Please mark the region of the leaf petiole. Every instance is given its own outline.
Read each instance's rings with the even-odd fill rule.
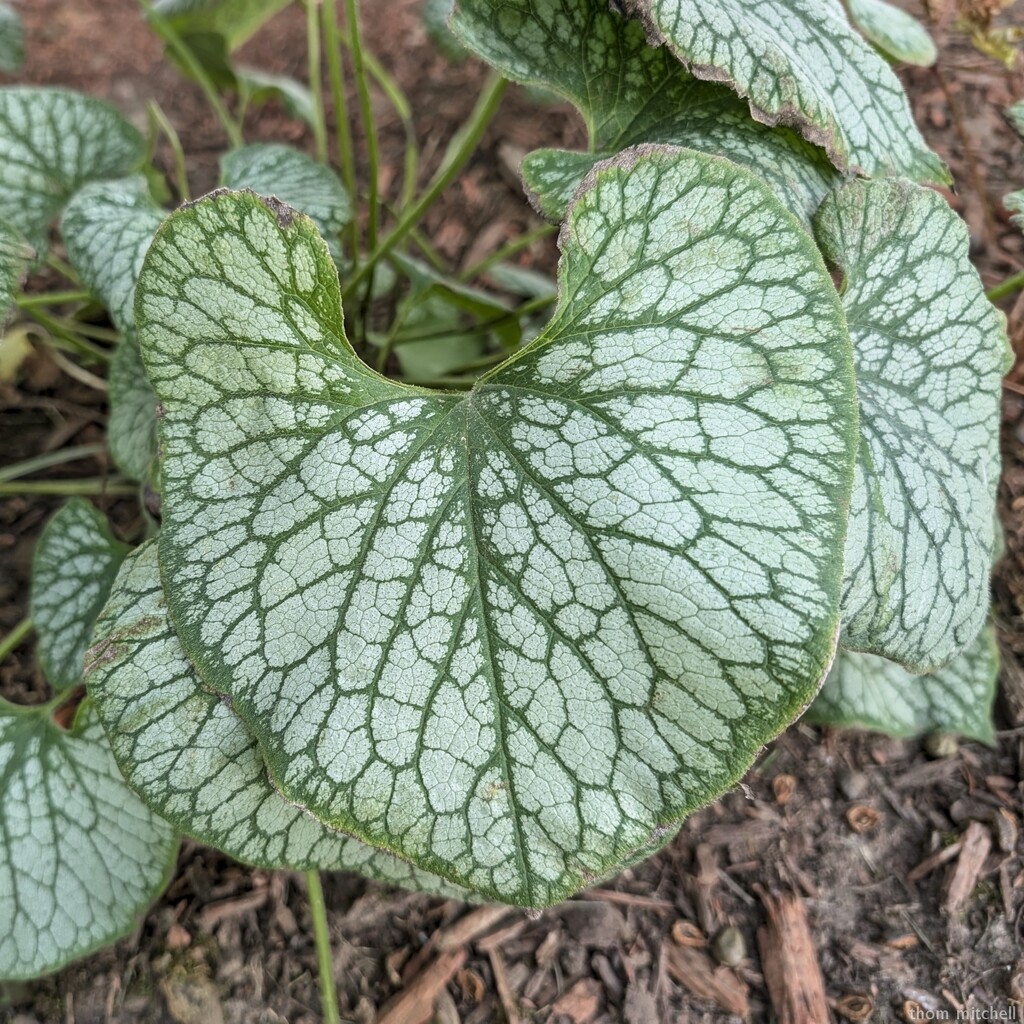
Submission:
[[[325,1024],[340,1024],[340,1020],[333,977],[333,959],[323,890],[318,870],[306,871],[307,892],[312,916],[317,955],[319,979],[321,988],[323,1016]]]
[[[30,634],[34,628],[31,616],[25,616],[0,642],[0,662],[6,659]]]

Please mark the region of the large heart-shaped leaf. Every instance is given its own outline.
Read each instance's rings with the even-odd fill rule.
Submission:
[[[851,183],[825,201],[815,224],[824,253],[845,274],[842,291],[857,367],[862,439],[851,511],[843,602],[844,646],[888,657],[917,672],[939,667],[974,640],[983,626],[989,605],[989,572],[995,544],[995,491],[1000,473],[998,442],[1000,378],[1010,365],[1004,317],[992,307],[969,260],[967,228],[937,193],[902,180]]]
[[[0,218],[20,230],[37,249],[45,248],[47,230],[73,193],[90,181],[124,176],[141,162],[144,148],[141,135],[110,106],[84,95],[58,89],[19,87],[0,90]]]
[[[886,55],[898,61],[925,67],[933,66],[937,58],[937,49],[927,30],[911,15],[885,0],[847,0],[850,19],[869,41]]]
[[[0,703],[0,922],[0,979],[31,978],[56,969],[129,933],[167,882],[175,860],[177,838],[169,825],[151,812],[125,785],[88,702],[80,709],[72,732],[62,731],[43,711]]]
[[[931,674],[913,675],[892,661],[869,654],[840,651],[823,688],[808,713],[808,720],[830,725],[864,727],[899,736],[912,736],[932,732],[952,733],[988,743],[994,740],[991,716],[999,665],[997,649],[992,629],[985,629],[965,651],[942,668]]]
[[[96,618],[104,604],[121,565],[129,549],[112,536],[105,517],[84,499],[71,499],[48,523],[37,544],[32,569],[32,615],[37,635],[37,657],[49,683],[59,690],[81,683],[85,654]]]
[[[86,286],[107,306],[115,323],[125,336],[112,361],[109,378],[110,416],[108,426],[108,444],[117,467],[133,479],[142,479],[155,454],[155,423],[156,399],[145,375],[134,330],[134,291],[145,254],[165,214],[152,198],[145,178],[140,175],[118,180],[88,184],[69,201],[61,222],[62,235],[71,261]]]
[[[727,83],[748,100],[753,117],[769,125],[792,125],[811,141],[825,148],[838,169],[877,175],[903,175],[916,180],[949,181],[948,172],[937,156],[928,148],[915,125],[903,87],[885,62],[851,27],[839,0],[640,0],[625,0],[625,6],[640,17],[652,39],[662,42],[699,78]]]
[[[336,271],[310,221],[249,194],[220,194],[170,218],[151,247],[139,284],[137,314],[147,367],[165,411],[160,427],[165,485],[160,560],[172,621],[205,682],[233,699],[285,796],[332,823],[437,873],[506,901],[539,905],[559,899],[662,836],[670,825],[735,782],[764,741],[784,726],[814,694],[831,660],[837,631],[844,523],[856,444],[853,365],[838,300],[817,250],[763,183],[728,161],[668,149],[630,152],[595,174],[563,231],[560,305],[543,334],[465,396],[414,389],[380,378],[358,361],[344,337]]]
[[[270,868],[353,870],[381,881],[464,899],[467,893],[396,858],[322,825],[288,802],[272,786],[255,742],[229,706],[204,687],[189,663],[167,617],[154,542],[149,542],[129,555],[97,627],[86,678],[89,693],[108,734],[116,760],[130,785],[154,810],[182,831],[244,862]]]
[[[460,0],[451,19],[452,28],[470,48],[514,80],[551,89],[576,105],[587,123],[592,151],[589,155],[543,149],[527,158],[522,169],[526,185],[542,213],[560,220],[575,189],[595,163],[620,150],[641,143],[666,143],[723,155],[756,170],[798,216],[808,219],[837,178],[824,153],[787,129],[773,131],[751,119],[746,105],[725,87],[696,80],[665,48],[650,48],[640,25],[611,10],[607,0]]]
[[[351,202],[342,184],[332,169],[289,146],[280,144],[255,144],[226,153],[221,162],[221,183],[229,189],[250,189],[264,196],[273,196],[311,218],[317,225],[336,258],[340,255],[339,235],[353,217]]]
[[[24,61],[24,29],[19,15],[15,9],[6,3],[0,3],[0,71],[10,73],[19,70]]]

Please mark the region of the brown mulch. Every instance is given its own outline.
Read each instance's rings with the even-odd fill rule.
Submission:
[[[687,1022],[770,1021],[789,998],[815,1008],[805,1020],[905,1020],[915,1012],[1003,1010],[1024,994],[1024,873],[1019,836],[1024,720],[1024,372],[1009,375],[1003,412],[1004,477],[1000,500],[1008,551],[996,570],[994,595],[1004,662],[996,750],[968,743],[937,759],[916,742],[795,725],[767,749],[740,788],[690,819],[669,849],[606,885],[541,915],[485,910],[384,889],[343,873],[325,880],[343,1017],[364,1024],[525,1022],[568,1024]],[[0,988],[0,1022],[308,1024],[320,1020],[312,930],[301,876],[242,868],[219,854],[186,841],[173,884],[132,937],[38,984]],[[973,256],[988,285],[1024,267],[1024,238],[1010,226],[1000,197],[1024,184],[1024,150],[999,113],[1024,93],[1024,77],[979,54],[951,30],[940,35],[942,72],[903,70],[920,125],[957,174],[959,191],[949,199],[971,228]],[[146,101],[156,97],[182,134],[195,194],[214,186],[223,139],[199,92],[170,69],[138,15],[137,0],[35,0],[23,8],[29,31],[28,81],[73,86],[109,99],[144,127]],[[514,89],[465,176],[432,211],[424,227],[447,257],[464,266],[536,223],[513,177],[518,154],[540,144],[578,145],[582,130],[565,107],[538,107]],[[414,0],[365,5],[368,42],[413,99],[427,174],[478,94],[484,71],[473,62],[453,67],[435,53],[421,29]],[[43,450],[102,439],[103,398],[38,357],[17,390],[0,390],[0,428],[5,462]],[[31,549],[55,501],[0,499],[0,634],[23,617]],[[305,73],[302,12],[286,10],[245,51],[247,62],[301,78]],[[28,645],[0,669],[0,689],[14,699],[37,700],[43,692]],[[385,191],[397,189],[405,140],[398,120],[381,103]],[[252,115],[250,136],[308,144],[308,136],[272,105]],[[1016,350],[1024,353],[1024,300],[1005,304]],[[140,528],[129,503],[107,503],[124,537]],[[544,240],[523,257],[543,269],[553,266],[554,248]],[[110,467],[94,461],[66,471],[99,476]]]

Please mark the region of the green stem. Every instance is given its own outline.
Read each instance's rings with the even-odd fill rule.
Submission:
[[[366,67],[391,104],[402,124],[405,137],[405,147],[403,185],[400,201],[401,209],[407,206],[414,200],[419,171],[419,152],[411,108],[408,98],[395,80],[371,53],[367,52],[363,55]]]
[[[532,245],[537,240],[548,236],[557,231],[557,226],[549,224],[544,224],[514,239],[477,263],[459,273],[458,277],[460,281],[467,282],[479,277],[496,264],[504,261]]]
[[[459,335],[471,335],[485,333],[513,319],[520,319],[554,304],[555,296],[542,296],[526,302],[516,308],[485,320],[481,320],[469,327],[458,331]],[[449,336],[452,332],[452,328],[442,328],[410,334],[396,338],[393,343],[395,346],[434,340]]]
[[[80,479],[58,480],[0,482],[0,497],[26,495],[65,496],[131,496],[137,493],[137,485],[119,477],[97,477]]]
[[[367,247],[372,252],[377,246],[379,215],[379,155],[377,133],[364,57],[357,4],[357,0],[345,0],[349,35],[349,45],[361,116],[367,144],[368,160],[368,222]]]
[[[471,156],[498,108],[508,83],[493,72],[469,119],[450,144],[443,160],[425,192],[416,203],[407,209],[396,226],[373,250],[346,285],[342,296],[348,296],[365,280],[376,264],[406,238],[419,223],[425,213],[457,176]]]
[[[327,130],[324,111],[322,76],[322,65],[320,31],[317,14],[317,4],[312,0],[305,0],[306,16],[309,87],[313,102],[314,112],[313,124],[317,161],[326,164],[328,160]]]
[[[72,351],[93,360],[108,363],[112,357],[110,352],[92,343],[75,330],[70,329],[61,318],[54,317],[36,307],[24,308],[19,301],[16,305],[30,318],[44,328],[52,336],[50,340],[59,339]]]
[[[990,301],[996,302],[1011,295],[1020,290],[1024,290],[1024,271],[1021,271],[993,288],[987,292],[987,296]]]
[[[173,152],[175,164],[175,177],[180,199],[186,202],[190,200],[191,196],[188,180],[185,154],[178,133],[158,103],[154,99],[148,103],[147,107],[151,121],[162,133],[166,138]]]
[[[16,304],[18,308],[26,310],[41,306],[52,306],[75,303],[88,302],[92,300],[92,296],[89,291],[81,290],[70,290],[66,291],[50,292],[42,294],[24,295],[16,297]]]
[[[4,660],[26,639],[33,629],[33,622],[31,617],[26,617],[21,621],[0,641],[0,663]]]
[[[329,75],[331,86],[337,148],[341,176],[353,205],[357,199],[356,192],[357,186],[354,153],[339,36],[335,0],[322,0],[322,18],[324,45],[326,50]],[[351,256],[354,263],[358,252],[359,238],[358,221],[354,216],[349,226]]]
[[[0,467],[0,482],[8,482],[47,468],[97,456],[105,453],[107,447],[100,443],[63,448],[57,451],[36,456],[11,465]]]
[[[240,127],[233,119],[218,93],[216,88],[195,55],[170,23],[154,10],[151,0],[139,0],[148,19],[158,34],[178,57],[201,88],[211,108],[220,122],[233,148],[241,148],[244,144],[244,140]]]
[[[78,275],[76,271],[71,265],[51,252],[46,255],[44,263],[52,269],[69,281],[77,285],[81,283]]]
[[[323,1017],[325,1024],[340,1024],[340,1020],[333,977],[333,960],[323,891],[318,871],[306,871],[307,892],[312,915],[322,999]]]

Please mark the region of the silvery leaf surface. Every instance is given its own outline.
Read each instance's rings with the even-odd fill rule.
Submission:
[[[843,727],[857,726],[900,736],[914,736],[935,732],[954,734],[991,744],[994,740],[992,711],[999,665],[998,652],[992,629],[987,627],[965,651],[934,673],[913,675],[894,662],[874,655],[842,651],[807,716],[810,721]]]
[[[861,442],[851,509],[843,601],[843,646],[888,657],[917,673],[938,668],[971,643],[981,630],[990,606],[989,575],[995,548],[995,493],[1000,474],[998,433],[1001,380],[1010,360],[1004,317],[987,300],[980,278],[970,263],[967,227],[938,193],[905,181],[852,182],[826,200],[815,224],[824,254],[843,273],[842,298],[853,343],[859,393]]]
[[[33,560],[31,598],[32,616],[37,636],[37,656],[47,680],[58,690],[80,685],[85,656],[96,618],[102,608],[128,548],[113,537],[105,517],[85,499],[75,498],[68,501],[50,520],[39,539]]]
[[[74,728],[66,732],[42,711],[0,703],[0,919],[0,979],[29,979],[57,969],[130,933],[169,879],[179,842],[171,826],[150,811],[129,789],[118,770],[101,727],[87,702],[78,712]]]
[[[160,563],[171,618],[186,653],[207,685],[226,696],[256,739],[276,786],[322,821],[495,899],[535,906],[557,901],[659,841],[684,815],[733,784],[761,747],[810,701],[831,662],[837,637],[843,542],[857,438],[852,355],[837,296],[818,251],[767,186],[734,164],[689,151],[650,148],[627,152],[592,175],[563,229],[559,306],[541,336],[463,394],[410,388],[378,376],[358,360],[344,336],[336,269],[309,219],[250,194],[218,194],[172,216],[150,249],[139,285],[138,322],[144,357],[165,414],[160,422],[164,492]]]

